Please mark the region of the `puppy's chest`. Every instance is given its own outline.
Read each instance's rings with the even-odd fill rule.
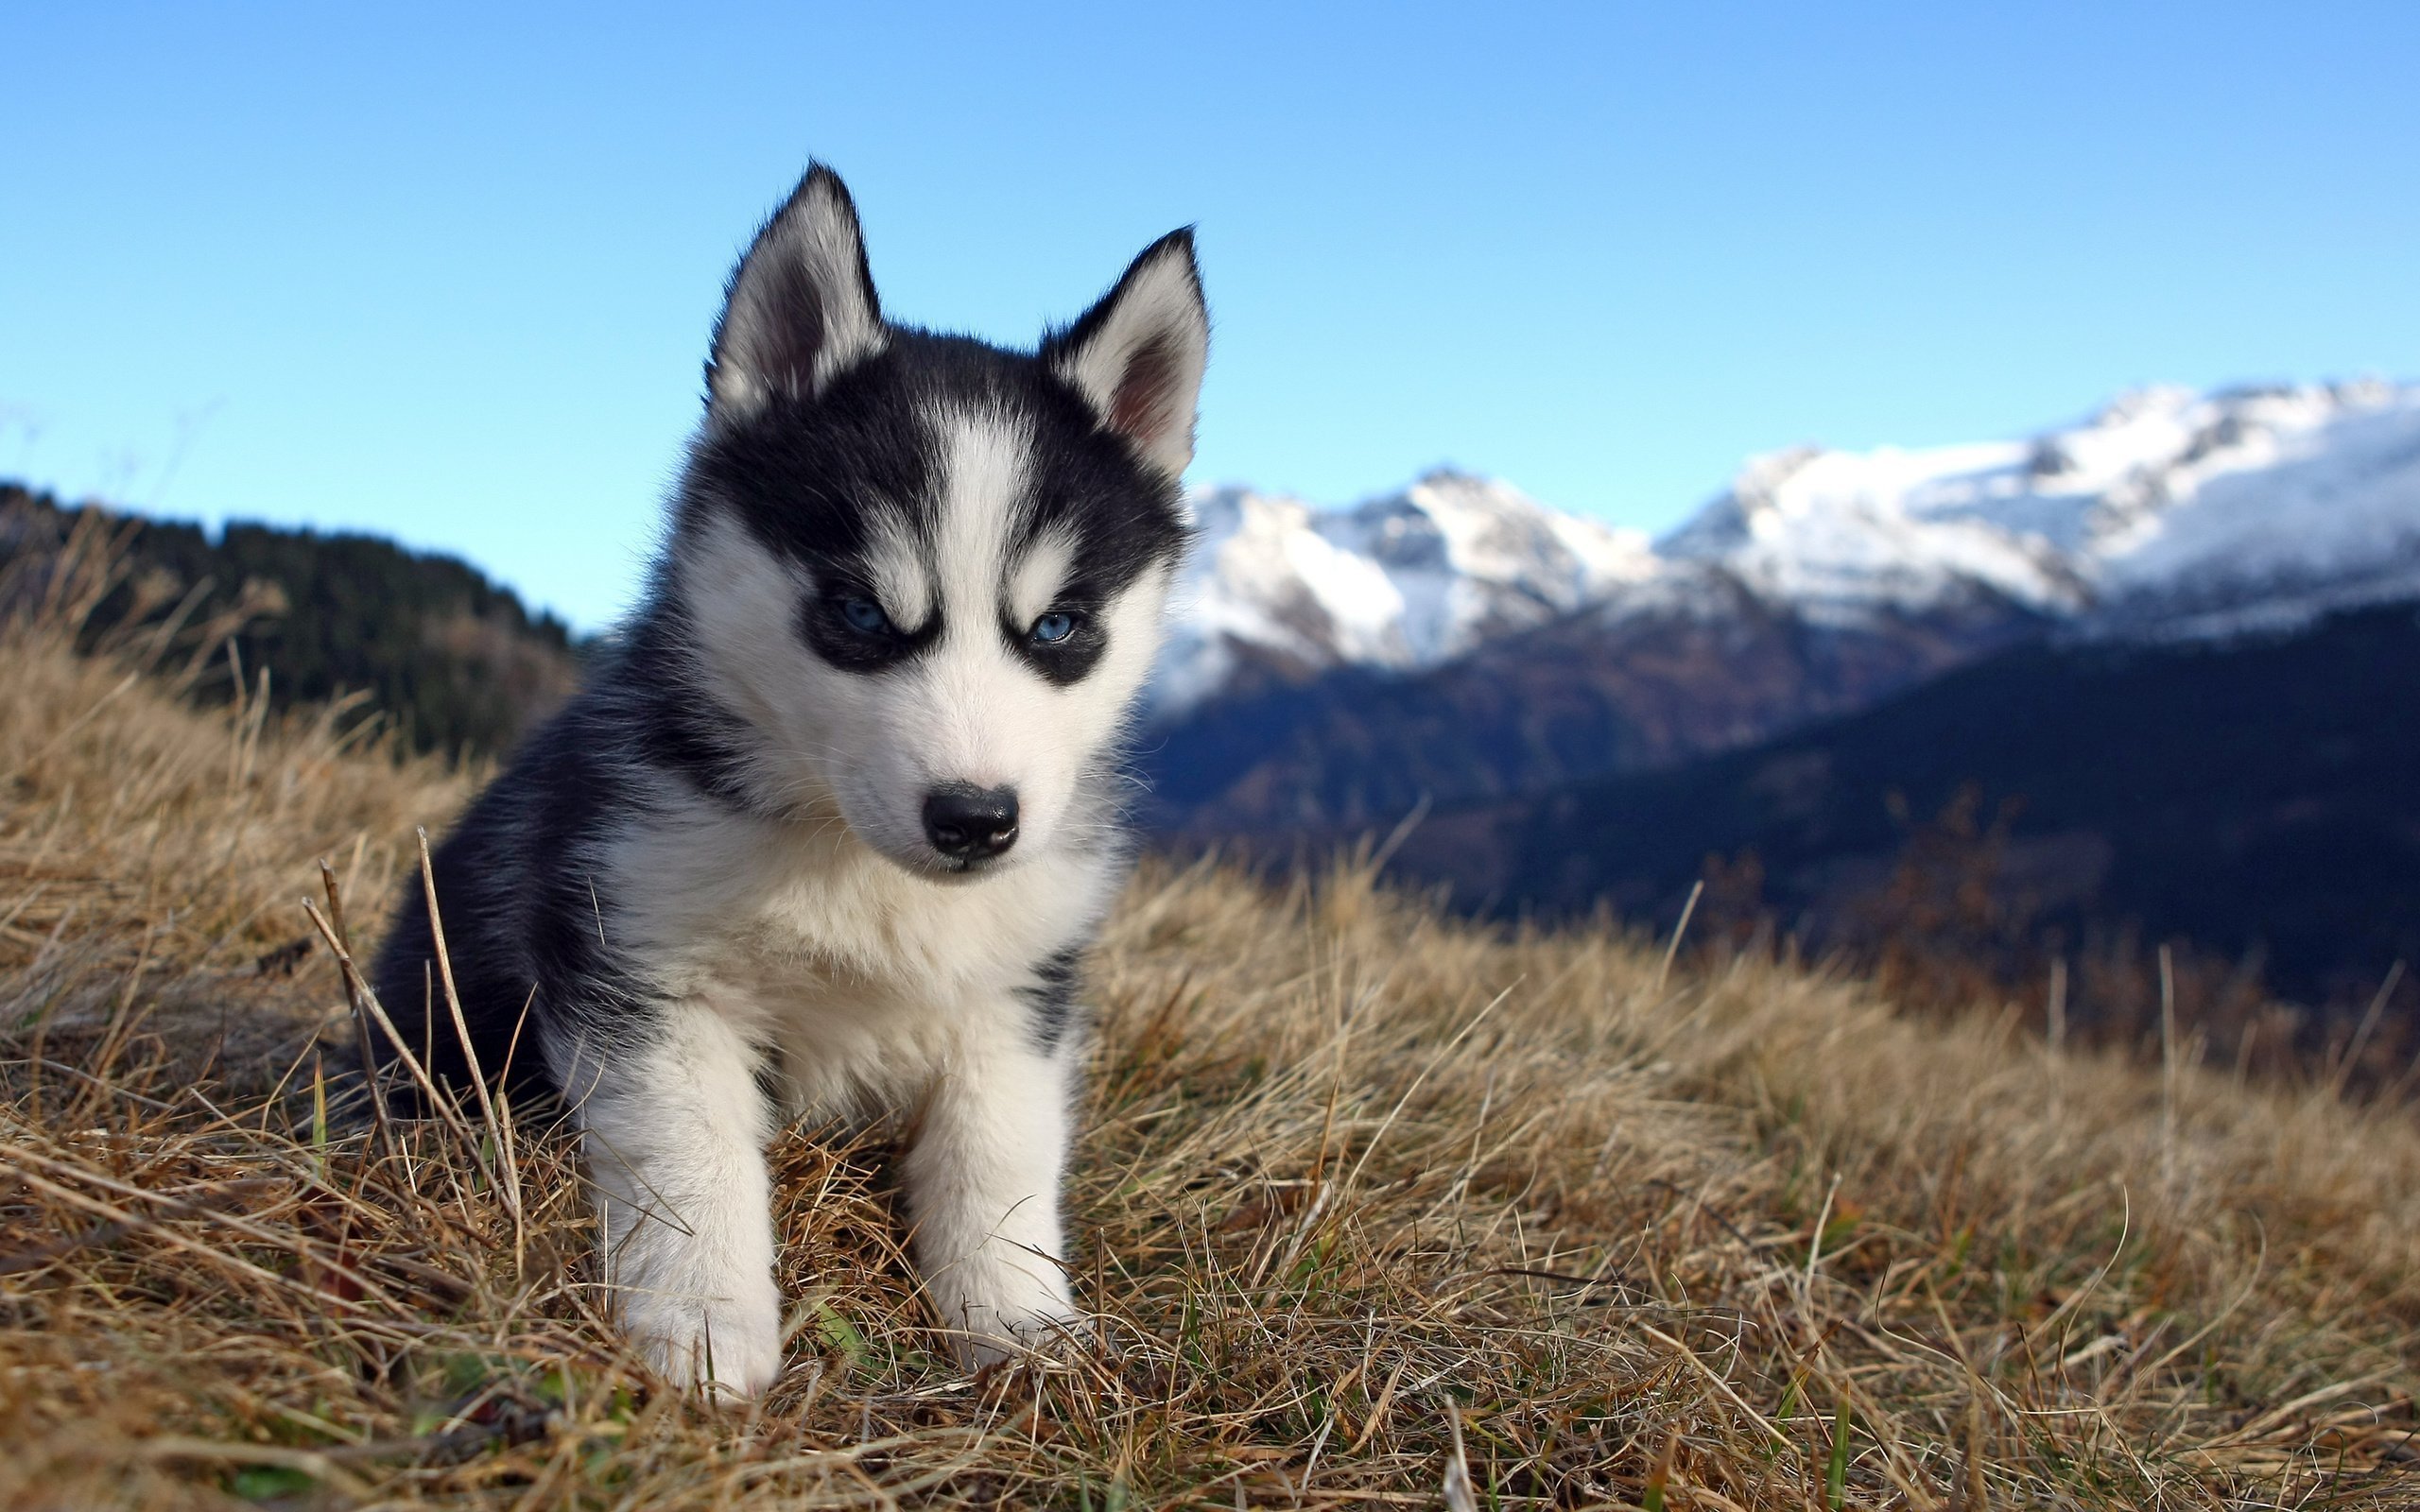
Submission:
[[[948,886],[893,872],[887,864],[854,868],[844,862],[838,867],[759,866],[746,886],[729,889],[722,907],[692,911],[666,942],[668,985],[776,1039],[918,1038],[1018,1008],[1014,990],[1032,982],[1036,969],[1090,930],[1083,879],[1056,876],[1046,866],[1028,868],[1034,875],[969,886]]]

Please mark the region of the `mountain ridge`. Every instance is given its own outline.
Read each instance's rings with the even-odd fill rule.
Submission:
[[[1148,822],[1162,833],[1201,840],[1391,825],[1418,802],[1448,806],[1698,759],[1872,706],[1932,678],[2027,641],[2188,640],[2307,626],[2326,613],[2420,594],[2420,386],[2365,383],[2133,391],[2076,424],[2018,440],[1850,453],[1798,447],[1750,460],[1725,490],[1659,542],[1599,526],[1578,533],[1511,486],[1450,473],[1330,515],[1232,490],[1211,497],[1201,553],[1189,571],[1145,757]],[[1431,543],[1426,557],[1360,550],[1379,529],[1418,514],[1428,525],[1392,528]],[[1409,632],[1426,605],[1429,634]]]
[[[2233,615],[2256,625],[2420,593],[2420,386],[2365,380],[2329,384],[2129,390],[2079,422],[2017,439],[1855,452],[1800,445],[1751,457],[1724,489],[1660,541],[1550,509],[1504,481],[1443,470],[1340,511],[1236,487],[1193,495],[1202,542],[1184,577],[1154,697],[1165,720],[1226,693],[1354,665],[1398,673],[1422,671],[1564,613],[1687,613],[1721,576],[1820,624],[1996,597],[2088,634],[2223,634]]]

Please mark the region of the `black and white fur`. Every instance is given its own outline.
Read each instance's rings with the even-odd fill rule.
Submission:
[[[649,590],[583,693],[531,739],[434,856],[435,886],[472,1041],[485,1074],[560,1098],[578,1120],[600,1212],[605,1273],[629,1334],[666,1378],[754,1395],[782,1369],[767,1144],[790,1117],[900,1118],[914,1130],[900,1168],[923,1283],[962,1359],[978,1364],[1076,1322],[1059,1204],[1080,1058],[1077,965],[1123,877],[1127,852],[1115,817],[1120,737],[1156,649],[1168,585],[1187,535],[1177,478],[1188,461],[1208,328],[1188,231],[1152,244],[1091,312],[1025,353],[885,321],[846,188],[818,165],[761,231],[734,275],[713,342],[705,418],[686,460]],[[469,1074],[433,971],[428,919],[415,888],[377,969],[379,996],[441,1075]]]

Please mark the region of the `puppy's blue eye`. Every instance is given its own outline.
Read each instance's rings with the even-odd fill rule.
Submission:
[[[842,617],[850,627],[863,634],[873,635],[890,633],[892,627],[890,622],[882,608],[871,599],[854,597],[844,601],[841,607]]]
[[[1077,622],[1073,614],[1062,611],[1054,611],[1041,615],[1033,624],[1029,632],[1032,640],[1039,644],[1049,644],[1063,642],[1074,633]]]

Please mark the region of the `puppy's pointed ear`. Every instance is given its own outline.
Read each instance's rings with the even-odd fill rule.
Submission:
[[[1071,326],[1046,339],[1041,355],[1053,370],[1082,393],[1107,428],[1126,438],[1144,460],[1173,477],[1182,473],[1192,458],[1197,401],[1207,354],[1208,319],[1194,253],[1190,228],[1162,237],[1136,259],[1107,296]]]
[[[760,231],[732,278],[723,313],[717,322],[707,371],[710,413],[721,421],[741,420],[757,412],[776,395],[811,399],[843,369],[882,349],[885,334],[854,203],[838,175],[814,163],[794,192]]]

